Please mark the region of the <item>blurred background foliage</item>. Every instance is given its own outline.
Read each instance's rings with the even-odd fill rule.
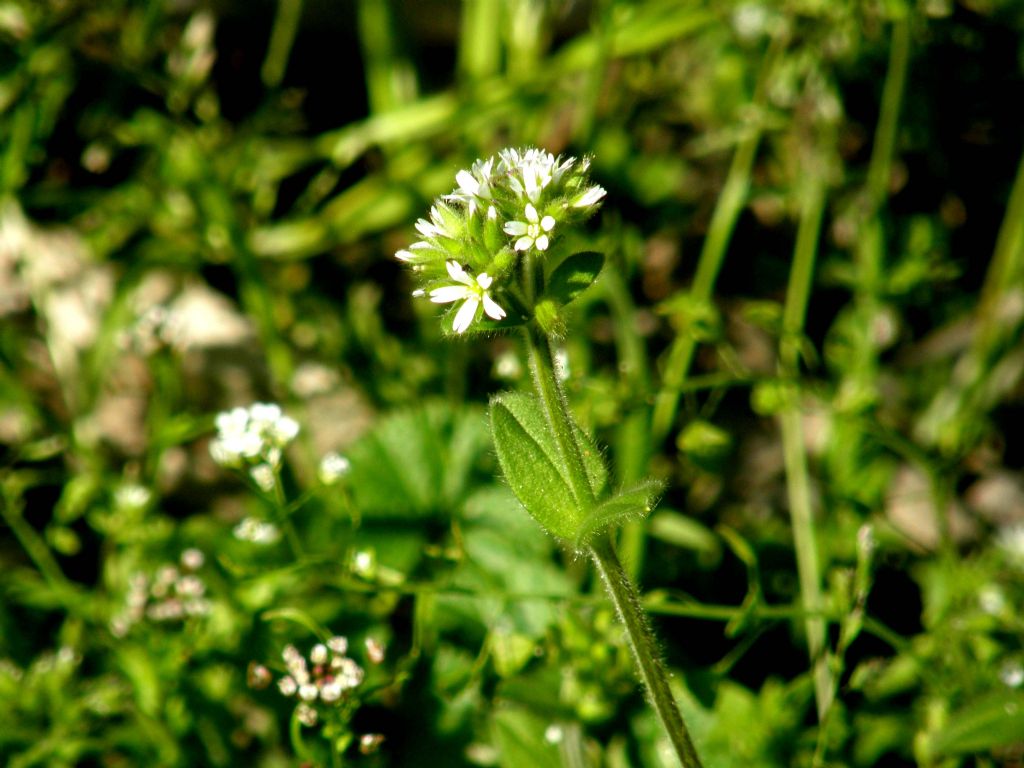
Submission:
[[[594,158],[593,175],[610,193],[587,246],[609,256],[601,281],[583,298],[564,346],[573,409],[604,446],[622,484],[653,472],[670,486],[653,518],[622,531],[619,548],[642,588],[706,765],[1019,766],[1024,760],[1024,448],[1017,420],[1024,409],[1024,162],[1019,106],[1024,100],[1024,6],[1015,0],[490,0],[391,2],[384,0],[0,0],[0,757],[13,766],[245,765],[670,766],[657,724],[645,709],[618,626],[587,569],[538,530],[496,478],[482,406],[490,392],[522,385],[524,367],[508,337],[468,345],[441,341],[433,306],[415,302],[392,254],[412,240],[412,223],[473,159],[519,144]],[[352,701],[310,729],[298,725],[289,700],[252,673],[254,662],[276,671],[286,642],[306,649],[326,633],[385,642],[388,658]],[[303,425],[275,497],[212,463],[207,448],[217,411],[259,400],[274,400]],[[136,585],[157,584],[183,554],[204,592],[193,612],[123,620]],[[329,450],[349,456],[352,471],[336,486],[317,480],[317,461]],[[280,527],[284,537],[237,535],[244,518]],[[377,751],[356,748],[367,733],[386,737]]]

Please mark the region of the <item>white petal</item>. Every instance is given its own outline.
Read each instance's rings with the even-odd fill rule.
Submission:
[[[456,180],[460,186],[461,190],[470,194],[473,195],[477,194],[480,186],[478,182],[471,173],[465,170],[461,170],[456,175]]]
[[[432,237],[440,234],[440,232],[435,225],[421,218],[416,222],[415,227],[418,232],[425,237]]]
[[[473,281],[466,272],[461,265],[454,261],[447,261],[446,266],[447,270],[452,279],[460,283],[470,286],[474,285]]]
[[[556,223],[554,218],[550,216],[545,216],[540,223],[541,229],[549,233],[554,227]]]
[[[549,239],[547,235],[541,235],[536,239],[535,244],[537,250],[542,251],[546,251],[548,247],[549,243]]]
[[[501,320],[506,316],[506,312],[485,293],[483,296],[483,305],[485,313],[494,320]]]
[[[519,238],[515,244],[514,249],[518,251],[522,251],[527,249],[532,246],[534,241],[533,238],[526,236]]]
[[[406,262],[410,261],[415,258],[415,254],[412,253],[408,250],[403,250],[396,251],[395,257],[401,261]]]
[[[474,295],[469,288],[462,286],[445,286],[431,290],[430,295],[430,300],[434,303],[448,303],[468,298]]]
[[[505,223],[503,229],[506,234],[514,236],[520,236],[525,235],[528,229],[528,225],[526,223],[518,221],[512,221]]]
[[[599,186],[593,186],[584,193],[572,206],[577,208],[593,206],[606,195],[606,190]]]
[[[453,330],[457,333],[463,333],[469,326],[474,319],[479,303],[479,299],[474,295],[467,298],[465,302],[456,314],[453,323]]]
[[[538,222],[539,218],[538,214],[535,208],[532,203],[528,203],[525,207],[525,215],[528,222],[535,224]]]

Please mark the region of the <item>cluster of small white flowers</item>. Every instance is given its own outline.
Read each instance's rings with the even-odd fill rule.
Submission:
[[[246,517],[234,527],[233,532],[234,537],[242,541],[259,544],[271,544],[277,542],[280,538],[280,531],[277,526],[272,523],[252,517]]]
[[[223,466],[238,468],[248,466],[253,481],[264,491],[271,491],[277,481],[277,470],[280,466],[283,449],[299,434],[299,423],[284,414],[277,404],[256,403],[247,408],[239,407],[218,414],[216,418],[217,435],[209,446],[212,459]]]
[[[449,304],[461,302],[453,314],[452,331],[463,334],[482,314],[497,322],[507,317],[507,310],[494,298],[502,289],[500,282],[510,273],[517,254],[534,251],[542,255],[552,247],[556,224],[580,220],[593,212],[607,192],[600,186],[587,183],[590,160],[558,157],[543,150],[509,148],[456,173],[457,188],[432,206],[428,219],[417,220],[416,229],[423,239],[396,253],[396,257],[422,275],[426,286],[413,292],[414,297],[428,296],[433,303]]]
[[[155,622],[181,621],[189,617],[207,615],[210,610],[210,601],[205,597],[206,585],[195,572],[201,568],[205,561],[203,553],[199,549],[191,548],[182,552],[179,566],[168,564],[161,566],[151,576],[138,571],[131,577],[124,607],[110,622],[111,632],[117,637],[124,637],[133,626],[145,618]]]
[[[348,642],[345,637],[336,636],[324,643],[318,643],[311,649],[308,660],[292,645],[285,646],[282,654],[288,673],[278,680],[278,688],[283,695],[289,697],[296,696],[299,700],[295,714],[304,725],[311,726],[316,724],[319,715],[313,705],[318,701],[328,704],[336,704],[350,691],[358,687],[364,679],[364,671],[356,662],[347,656]]]

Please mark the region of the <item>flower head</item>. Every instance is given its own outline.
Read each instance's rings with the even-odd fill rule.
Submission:
[[[283,414],[282,409],[277,404],[255,403],[247,408],[240,407],[218,414],[216,418],[217,435],[210,445],[210,454],[216,462],[225,466],[238,467],[245,465],[270,465],[271,470],[280,464],[282,449],[295,439],[300,428],[295,420]]]
[[[508,234],[518,238],[514,247],[516,251],[524,251],[532,247],[540,251],[546,251],[550,244],[549,233],[554,229],[556,222],[552,216],[548,215],[541,218],[532,203],[527,203],[524,212],[526,221],[509,221],[504,226],[504,231]]]
[[[446,265],[449,276],[458,284],[445,286],[434,289],[430,292],[430,300],[435,303],[450,303],[458,301],[464,302],[455,315],[452,328],[457,333],[464,333],[476,317],[482,303],[485,314],[495,320],[502,320],[507,314],[491,297],[489,290],[494,280],[485,272],[478,275],[473,279],[462,266],[451,260]]]

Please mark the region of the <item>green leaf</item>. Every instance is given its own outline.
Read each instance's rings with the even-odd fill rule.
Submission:
[[[1021,743],[1024,732],[1024,694],[1012,691],[1001,691],[974,700],[952,714],[944,728],[932,737],[932,751],[937,754],[958,754],[988,750],[997,747]]]
[[[555,268],[550,276],[545,296],[553,300],[559,305],[566,305],[575,299],[595,282],[603,266],[604,260],[604,255],[598,252],[587,251],[574,254],[568,257]]]
[[[492,717],[492,732],[501,768],[517,768],[528,765],[537,768],[561,768],[562,764],[558,748],[545,738],[546,729],[551,723],[549,718],[539,716],[527,710],[517,707],[509,707],[495,711]]]
[[[575,501],[568,480],[565,476],[558,450],[539,405],[533,396],[520,393],[502,393],[492,399],[490,407],[491,430],[497,455],[505,477],[516,496],[535,520],[556,536],[573,540],[584,514]]]
[[[596,535],[610,527],[616,526],[628,521],[641,520],[647,517],[653,509],[664,487],[662,481],[647,479],[628,489],[622,490],[610,498],[597,505],[585,518],[579,526],[575,538],[577,546],[581,547]]]
[[[366,518],[395,519],[424,518],[450,514],[461,502],[471,487],[474,467],[487,450],[487,433],[481,412],[469,408],[455,409],[443,403],[429,403],[421,406],[402,410],[382,420],[346,452],[352,468],[347,480],[356,506]]]
[[[648,529],[651,536],[674,546],[696,552],[713,562],[718,562],[722,553],[722,545],[715,533],[698,521],[677,511],[662,508],[651,518]]]

